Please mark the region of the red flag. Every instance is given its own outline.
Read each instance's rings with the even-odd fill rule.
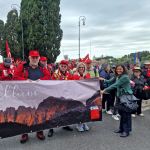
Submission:
[[[21,59],[19,59],[19,63],[21,63]]]
[[[97,69],[99,70],[99,62],[97,65]]]
[[[16,62],[18,64],[19,63],[18,58]]]
[[[12,62],[14,62],[14,58],[12,58]]]
[[[80,58],[79,62],[83,62],[81,58]]]
[[[83,62],[86,62],[89,58],[89,54],[87,54],[83,60]]]
[[[75,68],[75,60],[73,60],[72,63],[72,69]]]
[[[11,55],[10,50],[6,39],[6,43],[7,55],[8,58],[11,58]]]

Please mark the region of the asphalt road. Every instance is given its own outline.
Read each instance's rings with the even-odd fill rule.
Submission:
[[[20,144],[19,140],[20,136],[13,137],[0,140],[0,150],[150,150],[150,110],[148,110],[144,112],[145,116],[143,117],[137,117],[132,119],[133,123],[133,130],[129,137],[125,138],[120,138],[120,134],[116,134],[112,132],[116,129],[118,129],[119,123],[119,121],[117,121],[113,120],[111,116],[104,113],[103,114],[103,121],[101,122],[88,123],[89,127],[90,127],[90,131],[83,132],[81,133],[76,130],[76,126],[74,125],[73,124],[74,131],[72,132],[66,131],[61,128],[55,130],[54,136],[50,138],[47,135],[48,130],[43,131],[45,132],[46,138],[44,141],[40,141],[35,135],[35,133],[30,134],[29,136],[29,140],[24,144]]]

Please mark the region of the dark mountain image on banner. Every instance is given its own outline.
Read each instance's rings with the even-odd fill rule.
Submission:
[[[86,101],[86,106],[82,103],[80,101],[76,101],[71,99],[66,99],[62,97],[61,98],[49,97],[48,98],[43,100],[39,105],[37,109],[29,107],[27,108],[24,106],[19,106],[17,110],[16,109],[11,107],[6,109],[5,111],[0,110],[0,137],[3,138],[12,136],[20,134],[33,132],[46,129],[59,127],[68,125],[93,121],[101,121],[102,117],[101,112],[101,100],[100,95],[98,90],[91,98]],[[100,113],[100,117],[101,118],[92,120],[91,117],[90,107],[94,107],[92,106],[98,106],[99,108]]]

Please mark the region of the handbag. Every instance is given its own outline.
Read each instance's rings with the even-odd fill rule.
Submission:
[[[136,109],[140,106],[136,103],[138,100],[140,99],[138,99],[132,94],[130,95],[123,95],[120,100],[120,104],[118,105],[118,109],[125,112],[132,112],[136,110],[138,110]]]
[[[146,100],[150,99],[150,90],[149,89],[147,90],[143,90],[141,94],[141,98],[145,100]]]

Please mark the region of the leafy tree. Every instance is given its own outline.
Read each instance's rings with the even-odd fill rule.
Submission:
[[[27,58],[30,50],[38,50],[41,56],[46,56],[48,59],[48,63],[51,63],[56,61],[57,57],[60,53],[60,44],[62,37],[63,33],[60,27],[61,20],[60,9],[59,4],[60,6],[60,0],[22,0],[21,7],[21,11],[23,22],[24,35],[25,55],[26,60]],[[21,34],[19,34],[18,40],[19,39],[21,38]],[[20,33],[20,32],[18,29],[18,33]]]
[[[18,13],[16,9],[15,14],[17,15],[13,16],[13,12],[15,11],[10,11],[7,16],[7,20],[5,24],[5,27],[3,33],[3,41],[2,45],[1,54],[3,57],[7,57],[6,44],[6,39],[7,41],[11,52],[11,56],[15,58],[16,59],[18,58],[20,50],[18,40],[17,41],[18,35],[16,31],[16,26],[18,22]]]
[[[4,48],[6,50],[4,46],[4,36],[5,28],[4,23],[1,19],[0,21],[0,54],[2,55],[3,50],[4,52]]]

